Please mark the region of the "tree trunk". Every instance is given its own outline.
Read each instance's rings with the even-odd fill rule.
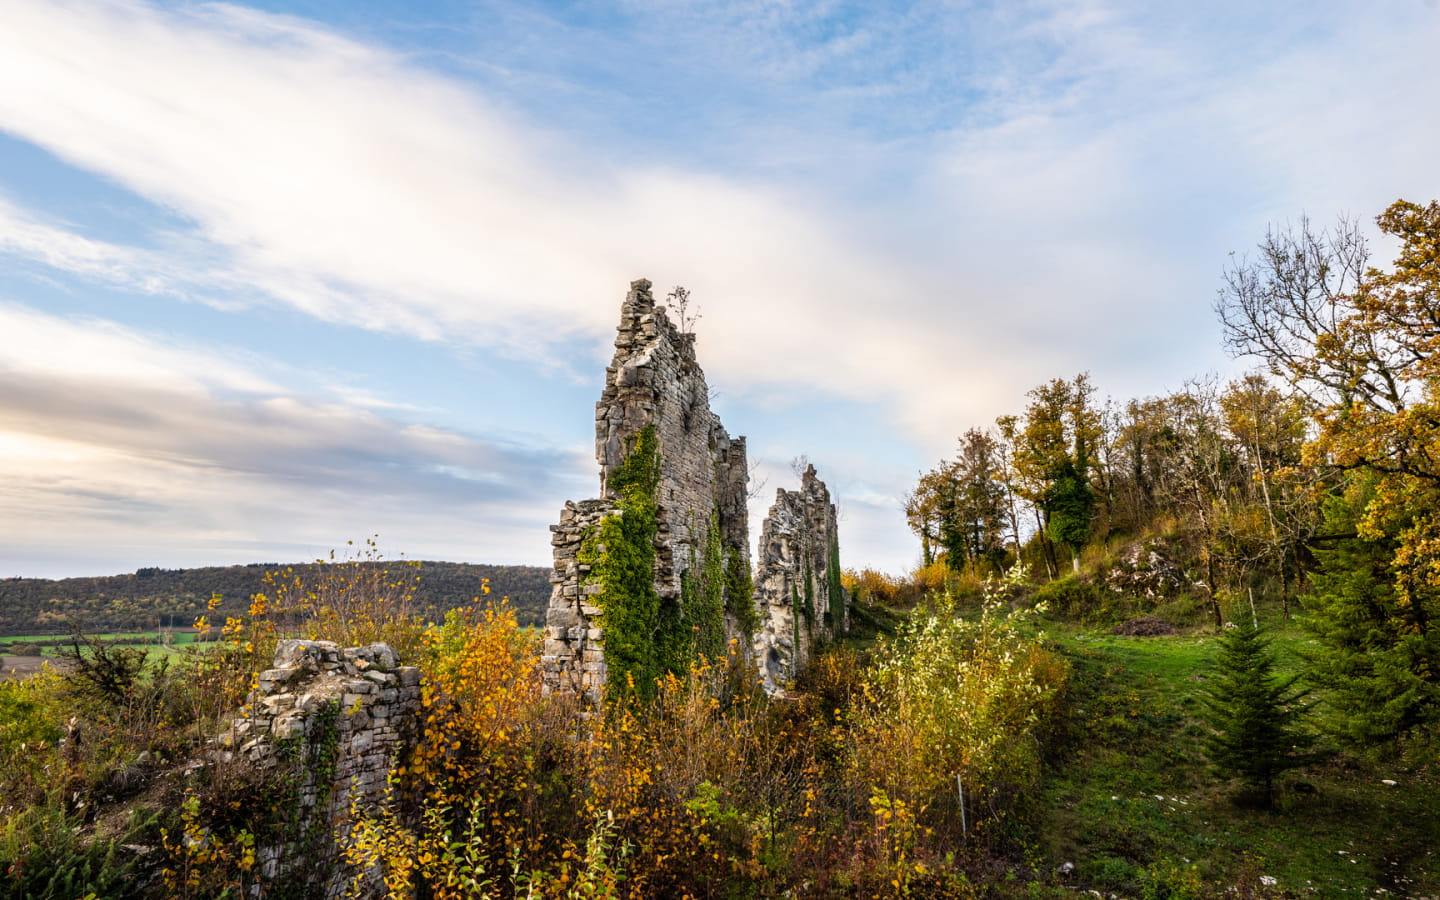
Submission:
[[[1208,547],[1205,552],[1205,558],[1207,573],[1207,591],[1215,625],[1218,630],[1223,629],[1224,623],[1221,609],[1215,589],[1215,570],[1213,556]]]
[[[1035,511],[1038,533],[1042,549],[1042,553],[1046,566],[1047,577],[1053,580],[1058,577],[1058,565],[1054,552],[1053,545],[1048,536],[1047,530],[1038,506]]]

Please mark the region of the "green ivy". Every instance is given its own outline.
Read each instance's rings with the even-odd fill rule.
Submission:
[[[838,637],[844,628],[845,618],[845,594],[841,578],[838,543],[838,537],[832,533],[829,542],[826,571],[829,605],[827,616],[832,635]]]
[[[609,487],[615,498],[617,513],[604,518],[582,541],[578,561],[591,567],[587,582],[602,586],[595,603],[601,610],[598,623],[605,631],[605,655],[608,668],[607,697],[612,700],[634,695],[646,700],[653,695],[655,680],[661,671],[661,661],[674,652],[656,639],[678,629],[662,627],[662,618],[673,618],[679,610],[663,609],[654,585],[655,539],[658,528],[655,496],[660,474],[657,436],[653,426],[647,426],[630,439],[625,458],[610,476]]]
[[[725,609],[724,552],[721,540],[718,512],[712,510],[705,542],[699,577],[696,581],[694,595],[684,608],[685,624],[694,634],[694,653],[713,661],[721,659],[725,650],[724,614]]]
[[[286,876],[270,885],[267,895],[282,900],[312,896],[317,886],[323,883],[334,861],[328,853],[334,838],[329,810],[335,792],[340,754],[340,701],[330,700],[315,710],[305,735],[275,741],[275,752],[287,765],[277,789],[284,802],[274,805],[284,810],[284,820],[265,843],[282,846]],[[313,803],[307,806],[300,802],[308,784],[313,792]]]
[[[727,555],[725,566],[725,608],[735,618],[743,643],[746,647],[760,627],[759,615],[755,607],[753,582],[749,566],[741,550],[731,550]]]

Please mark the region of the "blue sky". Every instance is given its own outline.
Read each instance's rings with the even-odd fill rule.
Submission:
[[[701,310],[698,350],[730,433],[747,435],[762,479],[751,531],[799,454],[809,455],[839,500],[845,563],[902,571],[918,556],[898,506],[919,471],[952,452],[957,434],[1022,407],[1029,387],[1083,371],[1117,400],[1177,389],[1188,376],[1242,371],[1223,354],[1210,307],[1230,252],[1251,248],[1271,222],[1346,213],[1368,219],[1394,199],[1439,197],[1440,7],[1432,0],[1367,3],[777,3],[264,2],[255,5],[4,0],[0,4],[0,575],[59,576],[170,566],[309,559],[375,532],[390,556],[547,565],[548,529],[564,500],[596,493],[591,426],[619,303],[631,278],[688,286]]]

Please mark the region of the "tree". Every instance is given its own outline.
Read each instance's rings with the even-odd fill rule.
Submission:
[[[960,439],[959,453],[954,460],[943,461],[924,476],[906,498],[905,510],[908,523],[921,539],[923,564],[929,566],[934,560],[934,547],[944,550],[946,565],[958,573],[968,566],[977,571],[983,565],[998,573],[1003,565],[1006,530],[1011,527],[1003,448],[994,436],[978,428],[970,428]]]
[[[905,497],[904,507],[907,523],[920,539],[922,548],[922,565],[928,567],[934,562],[934,551],[939,543],[939,524],[942,501],[949,480],[946,463],[942,462],[936,469],[922,475],[916,487]]]
[[[1327,691],[1327,703],[1340,714],[1335,730],[1344,743],[1361,748],[1392,746],[1410,733],[1431,733],[1440,721],[1440,681],[1432,675],[1440,666],[1440,629],[1433,624],[1434,596],[1419,604],[1408,602],[1398,589],[1395,569],[1399,538],[1360,539],[1355,528],[1384,479],[1373,474],[1352,479],[1345,492],[1326,501],[1325,530],[1330,538],[1314,551],[1320,567],[1311,577],[1314,590],[1304,601],[1311,614],[1305,624],[1321,641],[1312,659],[1311,680]],[[1392,534],[1403,533],[1408,523],[1396,520],[1384,530]]]
[[[1284,618],[1289,618],[1290,574],[1300,572],[1300,554],[1305,543],[1313,536],[1318,518],[1313,501],[1313,480],[1300,466],[1306,434],[1307,410],[1302,397],[1284,394],[1259,374],[1252,374],[1231,383],[1219,399],[1225,427],[1233,443],[1242,450],[1250,476],[1249,511],[1262,510],[1263,529],[1252,528],[1248,539],[1259,546],[1260,561],[1272,567],[1279,580]]]
[[[1170,414],[1169,471],[1173,480],[1167,487],[1179,512],[1182,526],[1197,542],[1201,560],[1205,568],[1206,588],[1214,624],[1218,629],[1224,622],[1217,593],[1218,587],[1221,525],[1229,513],[1230,487],[1236,476],[1235,455],[1222,431],[1218,413],[1217,387],[1212,379],[1189,381],[1184,390],[1166,398]]]
[[[1009,516],[1001,447],[994,436],[978,428],[970,428],[960,439],[959,453],[955,461],[956,488],[951,513],[951,529],[959,533],[959,548],[973,567],[988,566],[996,575],[1001,573],[1005,556],[1004,539]]]
[[[1274,659],[1267,640],[1253,624],[1243,624],[1224,631],[1212,683],[1203,698],[1213,732],[1204,742],[1207,755],[1215,768],[1240,778],[1247,786],[1261,793],[1267,808],[1273,807],[1275,778],[1287,770],[1312,763],[1319,758],[1307,751],[1314,739],[1294,728],[1309,708],[1300,704],[1305,692],[1293,690],[1296,678],[1279,681],[1273,673]]]
[[[1256,356],[1314,404],[1316,433],[1304,448],[1304,464],[1343,477],[1353,506],[1353,539],[1370,542],[1375,554],[1331,554],[1317,596],[1325,618],[1350,625],[1321,632],[1333,652],[1320,660],[1322,678],[1345,679],[1346,633],[1366,632],[1371,664],[1391,676],[1374,686],[1388,693],[1371,697],[1371,704],[1407,706],[1440,687],[1440,669],[1433,651],[1440,625],[1440,357],[1440,202],[1425,206],[1398,200],[1375,219],[1381,231],[1399,241],[1400,250],[1389,272],[1368,267],[1365,243],[1357,228],[1344,221],[1332,232],[1314,233],[1303,220],[1299,231],[1271,232],[1262,244],[1259,260],[1240,260],[1228,273],[1217,306],[1230,346],[1238,353]],[[1374,740],[1390,740],[1435,724],[1434,717],[1395,716],[1392,727],[1370,733]],[[1384,579],[1394,595],[1377,601],[1377,579]],[[1348,541],[1350,534],[1326,536]]]
[[[1088,538],[1095,507],[1099,499],[1090,482],[1098,463],[1094,453],[1102,434],[1100,416],[1092,401],[1094,389],[1085,373],[1069,381],[1057,378],[1028,392],[1030,400],[1023,418],[1003,417],[997,421],[1003,437],[1012,447],[1012,461],[1017,477],[1016,491],[1034,505],[1041,520],[1040,531],[1052,576],[1058,574],[1053,552],[1046,540],[1066,545],[1072,552],[1072,565],[1078,573],[1080,548]]]

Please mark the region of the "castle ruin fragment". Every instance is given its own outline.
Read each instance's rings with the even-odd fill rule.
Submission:
[[[760,609],[760,629],[754,637],[753,653],[766,690],[773,693],[796,676],[820,640],[836,638],[848,629],[848,612],[840,579],[836,509],[828,490],[811,465],[803,471],[800,491],[777,490],[776,500],[762,526],[755,583],[755,600]]]
[[[744,437],[731,437],[709,405],[709,389],[695,354],[695,336],[681,331],[654,298],[649,280],[636,280],[623,301],[613,357],[595,414],[596,455],[600,470],[600,498],[566,503],[557,525],[551,525],[554,562],[542,662],[546,691],[598,700],[611,673],[605,647],[607,589],[601,574],[614,550],[596,537],[606,519],[626,515],[618,478],[633,455],[653,446],[655,465],[653,496],[654,533],[653,589],[660,605],[653,625],[642,640],[666,640],[665,628],[704,629],[699,607],[710,596],[708,616],[720,616],[724,646],[734,644],[751,656],[768,690],[777,691],[798,672],[818,639],[838,635],[845,627],[844,603],[839,581],[835,512],[825,485],[808,469],[799,492],[780,491],[763,531],[759,577],[751,574],[747,505],[748,470]]]

